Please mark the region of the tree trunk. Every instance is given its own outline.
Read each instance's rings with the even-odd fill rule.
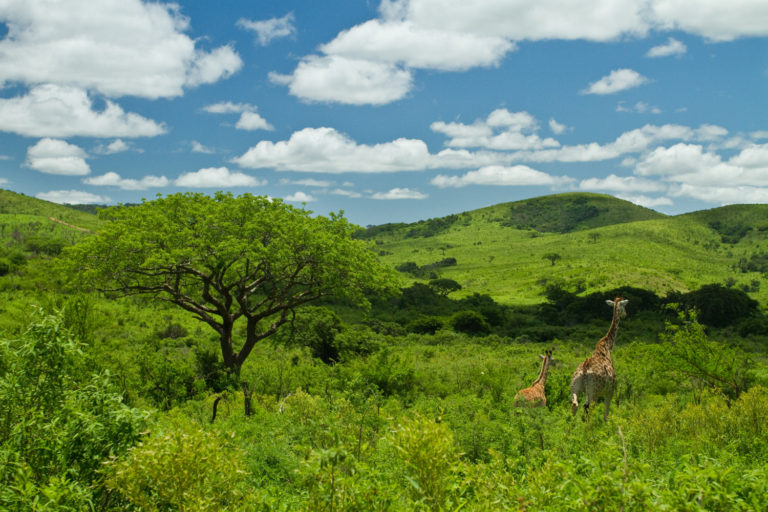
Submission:
[[[251,416],[253,412],[252,407],[252,403],[251,399],[253,391],[249,389],[247,382],[242,381],[242,385],[244,400],[244,412],[246,417]]]

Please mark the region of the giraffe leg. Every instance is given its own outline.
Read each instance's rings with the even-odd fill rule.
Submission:
[[[584,391],[583,379],[583,375],[577,373],[572,380],[570,387],[571,397],[571,406],[572,414],[575,416],[578,411],[579,404],[578,399],[579,394]]]
[[[604,418],[604,422],[608,423],[607,422],[610,409],[610,405],[614,391],[611,387],[607,392],[604,399],[605,403]]]

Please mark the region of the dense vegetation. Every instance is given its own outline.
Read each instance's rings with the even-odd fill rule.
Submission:
[[[98,218],[57,222],[70,213],[25,197],[12,213],[0,213],[2,250],[16,258],[0,283],[0,510],[764,510],[768,508],[768,327],[762,272],[740,268],[764,243],[760,207],[742,209],[738,222],[750,227],[738,241],[724,245],[715,213],[631,221],[556,234],[517,229],[469,211],[446,223],[432,223],[435,234],[418,236],[406,225],[370,237],[381,260],[402,268],[398,294],[367,293],[368,310],[336,292],[299,307],[274,334],[254,344],[238,375],[228,370],[221,352],[220,333],[179,306],[143,295],[123,296],[82,288],[84,274],[61,275],[63,257],[97,238],[77,226],[109,233]],[[604,300],[620,294],[630,300],[613,355],[619,382],[610,418],[570,416],[568,389],[571,374],[607,329],[611,313]],[[514,410],[511,398],[535,379],[543,350],[555,348],[547,386],[547,408]],[[42,251],[28,239],[65,241],[58,251]],[[237,323],[232,334],[237,348],[247,339],[248,325]],[[481,285],[467,276],[506,276],[497,286]],[[667,286],[639,278],[650,274],[678,279]],[[253,404],[246,417],[244,384]],[[130,246],[137,231],[121,235]],[[661,258],[680,254],[657,270]],[[189,260],[194,249],[176,248]],[[585,264],[599,252],[603,263]],[[553,265],[543,254],[561,254]]]

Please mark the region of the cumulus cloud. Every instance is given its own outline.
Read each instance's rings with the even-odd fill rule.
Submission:
[[[378,62],[399,63],[413,68],[434,69],[448,71],[461,71],[476,67],[496,66],[504,56],[516,46],[512,42],[502,37],[485,35],[477,33],[448,31],[434,28],[424,28],[409,21],[393,21],[371,20],[340,33],[335,39],[320,47],[324,54]]]
[[[523,186],[558,186],[572,183],[572,179],[566,176],[560,177],[550,175],[523,165],[514,166],[487,166],[467,173],[461,176],[452,176],[438,175],[431,180],[432,184],[440,188],[457,188],[469,185]]]
[[[237,25],[242,28],[255,32],[258,41],[260,45],[265,46],[275,39],[293,36],[297,33],[294,24],[294,17],[293,13],[289,13],[281,18],[275,18],[264,20],[250,20],[243,18],[238,20]]]
[[[77,146],[58,139],[44,138],[28,148],[26,165],[33,169],[47,174],[70,175],[74,176],[81,175],[86,175],[90,173],[90,168],[85,160],[87,156],[84,150]]]
[[[660,114],[662,113],[661,109],[657,107],[651,106],[644,102],[637,102],[631,106],[626,106],[624,102],[620,102],[616,109],[617,112],[636,113],[644,114],[642,113]]]
[[[269,123],[261,116],[255,112],[243,112],[240,118],[235,125],[236,129],[249,130],[274,130],[273,126]]]
[[[675,39],[670,37],[665,44],[653,47],[646,53],[646,57],[655,58],[673,56],[683,56],[687,51],[687,46],[683,43]]]
[[[211,154],[215,153],[215,150],[204,145],[198,141],[194,140],[190,143],[191,147],[191,151],[195,153],[207,154]]]
[[[60,204],[105,204],[110,202],[110,197],[102,196],[82,191],[74,190],[60,190],[36,194],[36,198]]]
[[[353,190],[337,188],[328,192],[333,195],[337,195],[352,198],[358,198],[362,197],[362,194]]]
[[[105,109],[98,111],[94,110],[93,101],[85,91],[76,87],[47,84],[33,87],[26,95],[0,100],[0,130],[30,137],[64,137],[79,136],[102,137],[130,137],[153,136],[165,133],[166,129],[163,125],[134,113],[127,113],[118,105],[107,99]]]
[[[380,192],[374,193],[371,197],[378,200],[389,200],[410,199],[414,199],[418,200],[427,198],[427,195],[418,191],[407,188],[393,188],[386,192]]]
[[[204,188],[254,187],[265,184],[265,182],[240,172],[233,172],[225,167],[219,167],[217,168],[204,168],[194,172],[190,172],[182,174],[175,180],[174,184],[181,187]]]
[[[526,112],[510,112],[505,109],[497,109],[490,114],[486,120],[478,121],[471,125],[456,123],[435,122],[429,127],[434,131],[443,134],[451,138],[446,142],[447,146],[460,148],[481,147],[497,150],[520,150],[537,149],[560,146],[558,142],[551,138],[543,139],[533,132],[538,131],[538,124],[534,117]]]
[[[292,202],[298,202],[302,203],[307,202],[313,202],[317,199],[311,195],[306,193],[302,191],[298,191],[285,197],[285,201]]]
[[[632,192],[636,193],[643,192],[647,193],[652,192],[660,192],[666,190],[667,186],[660,182],[631,176],[625,177],[620,177],[614,174],[612,174],[604,178],[591,178],[583,180],[579,183],[580,190],[599,191],[607,191],[623,193],[627,193]]]
[[[333,185],[333,181],[323,180],[318,180],[310,178],[309,179],[293,180],[285,179],[281,179],[280,182],[282,184],[287,184],[305,186],[321,188],[325,188],[329,187]]]
[[[112,172],[108,172],[100,176],[86,177],[83,181],[84,184],[96,186],[110,186],[117,187],[124,190],[145,190],[149,188],[164,187],[171,183],[166,177],[149,175],[144,177],[139,180],[126,178],[122,178],[118,173]]]
[[[27,84],[60,83],[96,91],[110,97],[137,96],[151,99],[181,96],[184,88],[225,78],[240,69],[242,62],[231,46],[224,46],[208,51],[201,49],[185,32],[190,25],[177,5],[137,0],[70,0],[66,2],[50,2],[43,0],[7,0],[0,9],[0,20],[9,28],[6,37],[0,41],[0,82],[18,82]]]
[[[275,128],[256,112],[257,108],[256,106],[246,103],[221,102],[203,107],[204,111],[215,114],[224,114],[237,113],[241,114],[239,119],[235,125],[236,129],[249,130],[266,130],[270,131]]]
[[[356,105],[382,105],[401,99],[409,92],[412,82],[411,72],[391,63],[335,56],[308,56],[302,60],[292,74],[288,75],[270,73],[269,78],[274,83],[288,86],[290,94],[307,101],[324,102],[335,102]]]
[[[649,80],[632,69],[619,69],[610,72],[610,74],[591,84],[581,92],[584,94],[591,94],[604,95],[616,93],[621,91],[640,86]]]
[[[390,172],[423,169],[429,165],[431,157],[425,143],[420,140],[401,138],[391,142],[372,145],[358,144],[347,136],[327,127],[320,128],[306,128],[292,134],[289,140],[275,142],[269,141],[261,141],[249,149],[245,154],[232,160],[240,166],[248,168],[272,168],[282,171],[325,172],[330,173],[357,172],[367,173]]]
[[[117,139],[108,144],[100,144],[95,147],[91,152],[104,155],[114,154],[127,151],[131,149],[131,145],[127,143],[121,139]]]
[[[738,7],[716,0],[701,0],[692,10],[688,0],[599,0],[588,2],[564,2],[560,0],[474,0],[470,2],[446,2],[442,0],[382,0],[379,9],[380,17],[344,30],[329,42],[319,47],[320,54],[304,57],[293,73],[286,75],[272,74],[273,82],[289,86],[291,94],[308,101],[338,102],[353,104],[384,104],[404,98],[413,85],[412,71],[420,69],[462,71],[475,67],[496,65],[522,41],[562,40],[615,41],[628,36],[642,37],[653,31],[680,30],[715,40],[727,40],[739,37],[762,36],[768,34],[768,7],[760,0],[743,0]],[[631,70],[618,70],[583,91],[590,94],[610,94],[644,83],[648,80]],[[680,55],[686,51],[684,44],[672,37],[665,44],[652,48],[648,53],[649,57]],[[395,79],[389,86],[383,76]],[[360,75],[371,77],[370,83]]]
[[[668,197],[664,196],[656,197],[651,197],[643,195],[626,195],[621,193],[615,196],[643,207],[649,208],[653,208],[661,206],[669,206],[673,205],[673,201]]]
[[[567,126],[558,122],[554,119],[550,119],[548,124],[550,129],[554,134],[558,135],[564,133],[568,128]]]
[[[700,0],[696,2],[695,8],[691,8],[691,4],[686,0],[655,0],[649,4],[650,8],[649,15],[658,28],[664,30],[678,30],[702,36],[713,41],[728,41],[743,37],[759,37],[768,35],[768,26],[765,22],[768,17],[768,3],[758,0],[747,0],[741,1],[736,5],[716,0]]]

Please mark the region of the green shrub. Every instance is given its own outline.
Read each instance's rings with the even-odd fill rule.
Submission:
[[[491,332],[491,327],[483,316],[483,315],[475,311],[461,311],[456,313],[451,317],[450,322],[452,327],[455,331],[475,336],[487,334]]]
[[[410,332],[420,334],[433,334],[443,327],[443,320],[438,317],[430,316],[419,316],[407,324],[406,329]]]

